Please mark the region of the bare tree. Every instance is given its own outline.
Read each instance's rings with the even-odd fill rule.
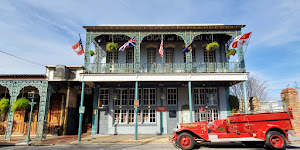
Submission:
[[[270,100],[270,96],[268,87],[269,87],[268,83],[265,81],[254,75],[250,76],[249,76],[247,81],[246,82],[246,86],[247,98],[253,97],[255,96],[261,101],[266,101]],[[244,99],[243,83],[240,83],[230,87],[230,93],[233,95],[238,97],[240,99],[238,100]]]

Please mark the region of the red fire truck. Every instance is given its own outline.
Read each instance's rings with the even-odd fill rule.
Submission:
[[[208,123],[207,118],[204,121],[192,123],[182,123],[178,125],[176,129],[174,129],[174,135],[170,139],[173,143],[175,147],[178,147],[182,149],[191,149],[197,144],[201,144],[201,142],[237,142],[239,141],[247,145],[259,143],[265,144],[268,149],[285,149],[286,145],[286,141],[288,141],[288,130],[292,130],[291,119],[293,119],[293,115],[290,108],[287,112],[274,112],[239,114],[235,114],[230,116],[226,119],[216,120],[214,122]],[[205,112],[205,116],[207,116],[204,108],[200,109]]]

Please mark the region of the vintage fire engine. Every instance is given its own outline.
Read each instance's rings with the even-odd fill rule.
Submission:
[[[176,129],[174,129],[174,135],[170,139],[173,143],[175,147],[178,147],[182,149],[191,149],[197,144],[201,144],[201,142],[241,142],[247,145],[260,143],[265,145],[268,149],[285,149],[288,138],[288,130],[292,130],[291,119],[293,119],[293,115],[290,108],[287,112],[273,112],[257,113],[239,114],[235,114],[230,116],[226,119],[218,120],[213,121],[215,122],[207,123],[207,117],[204,121],[192,123],[182,123],[178,125]],[[201,108],[202,111],[205,111],[205,116],[207,116],[205,109]]]

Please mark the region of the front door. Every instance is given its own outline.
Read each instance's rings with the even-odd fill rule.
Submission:
[[[182,114],[182,122],[185,123],[189,123],[190,121],[190,117],[189,106],[188,105],[184,105],[184,107],[183,105],[181,110]]]

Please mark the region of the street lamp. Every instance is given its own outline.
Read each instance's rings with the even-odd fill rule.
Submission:
[[[31,142],[30,135],[31,121],[32,115],[33,107],[36,103],[37,102],[33,102],[35,97],[35,92],[34,91],[28,92],[28,98],[31,98],[31,102],[28,103],[31,105],[30,117],[29,117],[28,132],[27,137],[25,141],[27,144],[30,140]]]

